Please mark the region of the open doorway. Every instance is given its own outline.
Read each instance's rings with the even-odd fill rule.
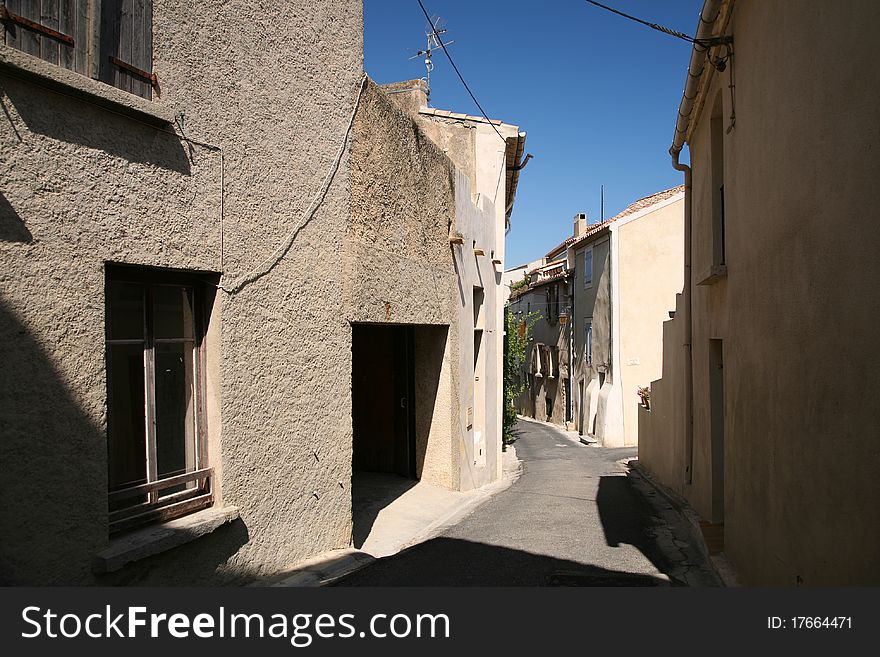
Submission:
[[[448,345],[448,326],[373,324],[352,324],[352,425],[353,430],[352,459],[352,542],[355,547],[369,549],[382,539],[383,527],[393,525],[399,509],[411,505],[421,489],[415,486],[423,478],[431,484],[437,484],[438,474],[448,470],[449,464],[442,460],[441,454],[451,454],[451,423],[448,416],[449,405],[436,403],[440,395],[449,395],[449,373],[443,374]]]
[[[416,478],[415,416],[414,391],[415,382],[414,361],[414,327],[398,325],[353,325],[352,374],[353,470],[362,472],[389,473],[412,479]]]

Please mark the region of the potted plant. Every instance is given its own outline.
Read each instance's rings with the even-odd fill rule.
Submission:
[[[650,410],[650,401],[651,393],[650,386],[646,386],[644,387],[639,387],[637,393],[641,400],[641,404],[645,407],[646,410]]]

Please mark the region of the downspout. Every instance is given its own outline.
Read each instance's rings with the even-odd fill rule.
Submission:
[[[570,291],[569,298],[568,339],[568,380],[569,384],[568,388],[567,405],[567,422],[574,422],[572,399],[575,387],[574,380],[574,368],[573,345],[574,333],[573,329],[575,320],[574,283],[574,275],[570,272],[567,283]]]
[[[691,272],[692,250],[692,167],[679,162],[680,154],[686,139],[699,85],[707,59],[708,48],[695,43],[692,51],[687,74],[687,80],[678,112],[673,142],[669,150],[673,168],[684,173],[685,196],[684,255],[685,339],[685,461],[684,484],[689,486],[693,480],[694,404],[692,339],[693,341],[692,292],[693,285]],[[700,16],[695,38],[699,40],[712,38],[712,30],[724,0],[705,0]]]

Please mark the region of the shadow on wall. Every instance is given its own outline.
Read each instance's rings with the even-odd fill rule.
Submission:
[[[103,428],[86,411],[56,369],[53,360],[2,298],[0,302],[0,427],[0,585],[61,585],[94,584],[92,564],[94,556],[108,545],[108,531],[106,438]],[[240,519],[196,541],[131,565],[121,571],[98,578],[100,584],[148,584],[179,585],[236,583],[252,579],[260,573],[223,565],[249,540],[248,530]],[[76,354],[68,349],[64,358],[76,359]]]
[[[414,387],[415,403],[415,421],[416,475],[419,480],[423,478],[429,439],[432,426],[439,435],[445,427],[434,427],[436,406],[438,397],[441,393],[440,386],[443,364],[447,346],[449,327],[445,325],[436,326],[416,326],[415,331],[415,383]]]
[[[380,560],[370,566],[336,583],[335,586],[605,586],[667,586],[667,582],[648,575],[606,569],[591,565],[528,552],[516,549],[445,537],[439,537],[392,556]]]
[[[107,496],[92,491],[106,491],[106,440],[95,421],[84,412],[55,369],[50,357],[6,303],[0,298],[0,359],[3,369],[0,384],[0,537],[0,583],[9,585],[77,583],[90,578],[91,556],[105,545],[107,529]]]
[[[194,153],[176,136],[87,102],[60,94],[31,83],[12,78],[2,77],[0,83],[8,101],[2,105],[7,114],[16,113],[32,132],[58,140],[102,151],[129,161],[148,164],[186,175],[190,175],[190,163]]]
[[[29,243],[33,242],[33,236],[25,224],[23,220],[1,192],[0,195],[0,242],[10,242]]]
[[[194,541],[160,554],[130,564],[121,570],[98,577],[97,584],[107,586],[189,586],[244,585],[270,574],[242,566],[227,566],[228,562],[251,538],[244,522],[239,518]]]

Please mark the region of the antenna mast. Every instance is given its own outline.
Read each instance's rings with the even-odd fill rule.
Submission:
[[[434,67],[432,60],[432,54],[434,50],[443,48],[455,42],[449,41],[441,45],[439,36],[448,32],[443,26],[447,22],[436,14],[431,21],[427,24],[426,31],[427,45],[426,49],[418,51],[411,59],[423,57],[426,68],[426,75],[425,79],[427,88],[427,97],[429,101],[431,89],[430,82],[431,73]]]

